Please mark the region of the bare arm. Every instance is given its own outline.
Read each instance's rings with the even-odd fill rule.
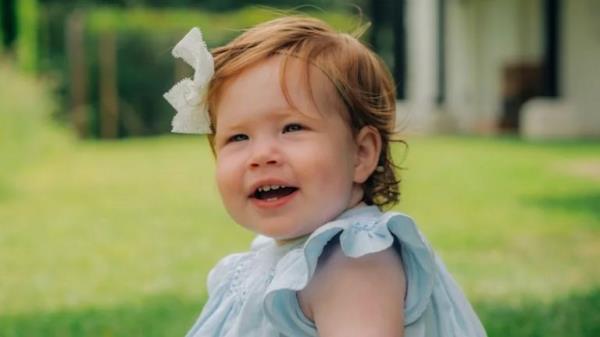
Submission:
[[[344,255],[337,243],[326,256],[322,256],[316,273],[305,289],[298,292],[298,299],[302,310],[307,317],[315,322],[320,337],[386,337],[395,336],[402,337],[404,333],[404,302],[406,285],[402,262],[397,252],[391,248],[375,253],[366,255],[359,258],[351,258]]]

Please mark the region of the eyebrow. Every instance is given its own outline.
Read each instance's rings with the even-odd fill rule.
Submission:
[[[272,115],[272,112],[264,113],[275,117],[281,120],[287,118],[290,116],[297,116],[313,120],[318,119],[318,118],[313,117],[306,113],[300,110],[290,106],[290,107],[283,109],[276,109],[275,113]],[[226,130],[231,130],[242,129],[244,124],[244,120],[237,119],[233,122],[225,127]],[[265,118],[252,118],[255,119],[261,120]],[[223,125],[223,122],[218,125]]]

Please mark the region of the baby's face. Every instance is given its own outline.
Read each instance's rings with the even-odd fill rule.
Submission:
[[[292,108],[286,100],[281,88],[279,71],[282,56],[274,56],[248,68],[225,83],[217,105],[216,118],[215,146],[217,162],[216,179],[224,205],[234,220],[252,231],[278,239],[290,239],[310,233],[362,199],[362,188],[355,180],[357,149],[348,123],[343,119],[343,106],[333,86],[321,72],[311,66],[311,82],[313,89],[314,103],[302,77],[304,70],[299,60],[290,59],[285,78],[291,101],[297,110]]]

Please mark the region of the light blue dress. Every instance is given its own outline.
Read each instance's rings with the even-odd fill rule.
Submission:
[[[313,337],[318,336],[315,325],[305,317],[297,302],[296,291],[303,289],[314,274],[318,259],[327,243],[332,239],[339,240],[343,253],[350,257],[358,257],[383,250],[393,245],[395,240],[403,261],[407,284],[405,303],[405,337],[443,336],[483,337],[487,334],[468,301],[437,255],[431,249],[411,218],[403,214],[392,212],[382,213],[375,205],[348,210],[332,221],[322,226],[307,237],[279,246],[271,239],[259,236],[253,243],[250,252],[229,255],[221,260],[209,273],[207,286],[209,297],[197,321],[186,336],[193,337],[225,336],[230,337],[269,337],[274,336]]]

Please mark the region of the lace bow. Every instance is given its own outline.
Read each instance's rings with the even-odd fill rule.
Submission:
[[[205,42],[199,29],[194,27],[185,35],[183,39],[176,44],[172,51],[172,55],[177,58],[181,58],[187,63],[194,68],[194,73],[193,78],[186,78],[180,81],[176,84],[167,92],[163,96],[175,109],[177,112],[172,121],[172,132],[176,133],[199,134],[208,134],[212,133],[210,126],[210,120],[206,98],[209,82],[214,73],[214,64],[212,56],[208,50]]]

